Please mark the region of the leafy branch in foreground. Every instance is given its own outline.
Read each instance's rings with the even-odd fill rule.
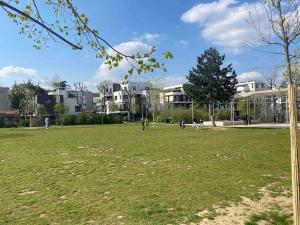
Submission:
[[[127,80],[135,73],[139,74],[153,72],[158,69],[166,71],[166,68],[164,63],[157,60],[154,56],[156,49],[154,46],[148,52],[144,53],[127,54],[117,49],[100,35],[98,31],[90,26],[88,17],[84,13],[80,13],[71,0],[45,0],[37,2],[36,0],[26,0],[21,2],[18,0],[0,0],[0,7],[6,12],[8,17],[20,27],[20,34],[22,34],[33,40],[35,49],[40,49],[44,46],[46,46],[49,40],[66,44],[76,50],[80,50],[87,46],[93,49],[96,53],[96,57],[105,60],[105,64],[111,69],[119,66],[122,61],[126,61],[130,66],[130,67],[125,75],[125,80]],[[161,55],[166,59],[172,59],[173,55],[169,52],[165,52]],[[47,22],[44,15],[42,13],[47,14],[47,20],[52,20],[52,23]]]

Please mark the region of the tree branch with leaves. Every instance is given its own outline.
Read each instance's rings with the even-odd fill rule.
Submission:
[[[5,11],[7,15],[20,29],[20,34],[22,34],[33,40],[34,44],[33,45],[36,49],[40,49],[44,46],[51,40],[65,44],[75,50],[80,50],[86,47],[93,49],[97,58],[104,59],[104,63],[111,69],[119,66],[122,61],[127,62],[130,66],[130,67],[124,76],[124,80],[128,80],[135,73],[139,74],[153,72],[158,69],[166,70],[165,64],[157,60],[154,56],[156,49],[154,46],[148,52],[144,53],[127,54],[118,50],[107,40],[101,35],[98,30],[90,26],[88,17],[83,13],[81,13],[73,3],[72,0],[43,0],[39,1],[33,0],[26,0],[21,2],[18,0],[0,0],[0,7]],[[41,12],[40,8],[46,8],[52,15],[47,15],[47,19],[53,17],[51,22],[46,21],[46,17]],[[170,59],[174,56],[169,52],[165,52],[161,55],[166,59]]]

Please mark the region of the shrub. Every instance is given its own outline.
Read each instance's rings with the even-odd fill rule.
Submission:
[[[13,117],[5,117],[4,120],[4,126],[5,128],[18,127],[18,119]]]
[[[2,117],[0,117],[0,128],[4,128],[5,126],[4,118]]]
[[[79,125],[83,125],[87,124],[88,117],[87,116],[85,113],[81,113],[77,115],[76,119],[76,123]]]
[[[226,109],[219,111],[217,115],[217,119],[220,120],[230,120],[231,113],[229,109]]]
[[[27,121],[23,118],[22,117],[19,121],[19,126],[22,127],[29,127],[29,121]]]
[[[185,120],[186,123],[191,123],[192,121],[192,109],[178,108],[174,109],[167,109],[162,112],[161,111],[157,117],[157,122],[161,122],[165,123],[168,119],[170,116],[171,118],[171,123],[176,123],[181,119]],[[198,121],[201,117],[202,120],[208,120],[208,115],[207,110],[203,108],[199,108],[194,110],[194,116]]]
[[[75,117],[71,115],[65,115],[64,118],[64,125],[66,126],[75,125],[76,124]]]
[[[105,115],[104,118],[104,124],[119,124],[123,122],[123,116],[119,114],[108,114],[110,115]]]
[[[105,119],[103,117],[105,116],[100,114],[95,114],[94,117],[94,124],[102,124],[102,118]]]
[[[87,119],[86,124],[93,125],[91,124],[95,124],[95,116],[93,115],[87,115]]]

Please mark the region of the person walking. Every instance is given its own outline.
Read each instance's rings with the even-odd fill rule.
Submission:
[[[149,121],[147,117],[145,120],[145,126],[148,130],[149,128]]]
[[[49,127],[49,118],[47,116],[45,119],[45,128],[48,129]]]

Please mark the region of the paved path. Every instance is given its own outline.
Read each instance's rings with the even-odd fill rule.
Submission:
[[[260,124],[252,124],[248,126],[242,125],[235,125],[229,126],[227,127],[240,128],[289,128],[289,124],[285,123],[276,124],[268,123],[262,123]],[[298,125],[299,129],[300,127],[300,122]]]

